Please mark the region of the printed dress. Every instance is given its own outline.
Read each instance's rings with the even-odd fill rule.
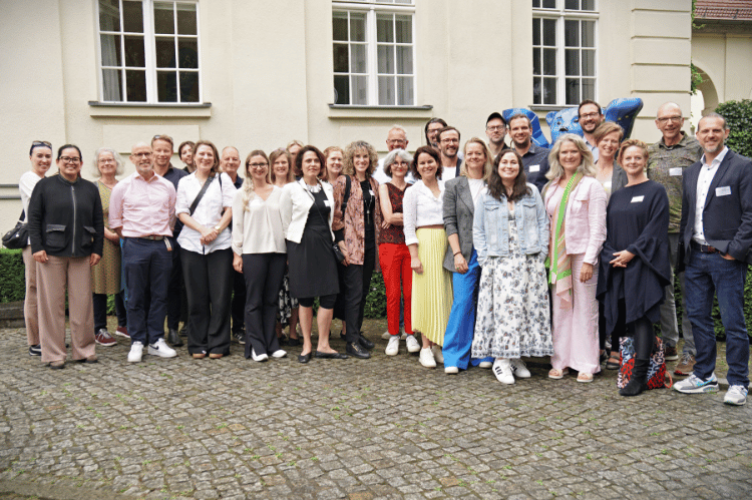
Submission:
[[[472,358],[496,357],[502,358],[540,357],[553,355],[553,348],[550,324],[550,313],[544,260],[540,254],[526,255],[521,252],[513,211],[509,211],[509,255],[505,257],[488,257],[481,274],[472,352]]]

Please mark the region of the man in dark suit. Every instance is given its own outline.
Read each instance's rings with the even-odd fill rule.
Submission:
[[[713,294],[717,293],[722,322],[727,336],[726,353],[729,389],[724,399],[726,404],[741,405],[746,403],[748,380],[749,343],[744,316],[744,288],[749,250],[752,245],[752,161],[731,151],[724,145],[729,133],[724,117],[713,113],[701,119],[698,125],[697,138],[705,153],[699,161],[684,171],[683,180],[682,212],[679,235],[680,245],[678,271],[685,269],[685,274],[688,314],[694,332],[697,354],[693,373],[689,378],[674,385],[677,391],[688,394],[714,392],[718,390],[718,382],[714,372],[716,360],[716,343],[712,316]]]

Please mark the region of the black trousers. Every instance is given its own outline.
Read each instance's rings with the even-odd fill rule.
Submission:
[[[228,355],[230,351],[230,310],[233,274],[232,261],[232,250],[228,248],[204,255],[181,249],[181,260],[188,301],[188,310],[190,327],[188,331],[188,349],[191,354],[205,352],[209,354],[219,354]]]
[[[346,342],[356,342],[361,334],[361,328],[363,323],[365,303],[370,287],[371,278],[375,267],[376,259],[376,248],[374,247],[365,249],[363,265],[355,265],[351,264],[345,267],[344,283],[345,287],[345,320],[347,328],[346,337]]]
[[[181,263],[181,258],[182,252],[176,238],[169,238],[174,251],[170,252],[172,259],[172,270],[169,278],[167,302],[167,323],[169,329],[178,330],[180,321],[186,322],[187,311],[186,302],[186,291],[183,278],[183,269]]]
[[[231,308],[232,326],[232,333],[243,333],[245,326],[246,289],[246,282],[243,274],[233,270],[233,295]]]
[[[275,253],[265,254],[243,254],[243,276],[245,283],[245,316],[246,334],[245,357],[250,358],[252,348],[257,355],[266,354],[270,355],[280,349],[275,330],[279,291],[283,281],[287,255]]]
[[[611,338],[616,340],[613,348],[619,353],[619,336],[632,336],[634,339],[635,359],[648,359],[651,357],[655,341],[655,336],[652,322],[645,317],[639,319],[625,325],[626,309],[623,299],[619,304],[619,316]]]
[[[93,302],[95,333],[102,328],[107,328],[107,294],[99,294],[93,293]],[[127,323],[127,313],[124,302],[124,292],[121,292],[115,295],[115,311],[118,321],[118,326],[126,327]]]

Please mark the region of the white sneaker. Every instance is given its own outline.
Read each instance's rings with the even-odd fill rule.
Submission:
[[[380,337],[384,340],[388,340],[392,337],[388,330],[381,334],[383,335]]]
[[[143,347],[144,347],[142,343],[138,341],[134,341],[131,346],[130,350],[127,357],[127,361],[133,363],[140,362],[142,361]]]
[[[163,338],[160,338],[157,342],[148,346],[148,354],[164,358],[172,358],[177,356],[176,351],[169,346],[167,344]]]
[[[278,359],[283,358],[287,356],[287,352],[281,349],[278,349],[278,350],[272,353],[271,356],[273,358]]]
[[[431,349],[434,357],[437,363],[439,363],[443,364],[444,360],[441,346],[435,345],[431,347]]]
[[[390,336],[388,344],[385,350],[385,354],[389,356],[396,356],[399,351],[399,335]]]
[[[456,367],[449,366],[444,368],[445,374],[458,374],[458,371],[459,373],[458,367]]]
[[[521,359],[517,358],[511,360],[511,368],[513,373],[516,378],[530,378],[531,374],[525,364]]]
[[[436,368],[436,364],[433,353],[431,348],[424,348],[420,350],[419,361],[421,365],[427,368]]]
[[[256,354],[254,349],[252,347],[252,357],[253,361],[260,362],[264,362],[268,360],[268,355],[264,353],[265,354],[258,355]]]
[[[481,361],[478,366],[483,369],[488,369],[492,368],[493,364],[493,362],[485,361]]]
[[[515,381],[510,361],[509,359],[503,359],[495,361],[493,368],[493,371],[498,381],[504,384],[510,385],[515,383]]]
[[[748,391],[744,386],[740,385],[733,385],[729,387],[729,388],[724,398],[724,403],[726,404],[740,406],[745,405]]]
[[[414,333],[413,335],[406,335],[406,339],[407,351],[410,353],[415,353],[420,351],[421,349],[420,345],[415,337]]]

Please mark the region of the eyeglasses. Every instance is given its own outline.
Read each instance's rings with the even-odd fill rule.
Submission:
[[[657,121],[663,124],[670,122],[680,122],[683,118],[683,117],[679,115],[680,116],[673,116],[657,118]]]
[[[503,125],[500,125],[496,126],[487,126],[486,129],[490,131],[500,131],[505,129],[505,126]]]
[[[137,158],[144,157],[149,157],[153,154],[150,152],[142,152],[140,153],[132,153],[132,157],[133,156]]]
[[[67,163],[78,163],[82,160],[81,159],[80,157],[75,157],[63,156],[59,158],[62,162]]]
[[[451,143],[449,144],[455,143],[459,143],[459,139],[453,138],[448,138],[444,139],[441,139],[440,142],[443,143]]]
[[[592,112],[594,113],[589,113],[581,115],[580,114],[580,119],[591,119],[600,116],[600,114],[598,113]]]
[[[389,145],[398,144],[405,144],[406,142],[406,140],[400,139],[394,139],[392,140],[387,140],[387,142]]]
[[[269,164],[266,162],[262,163],[251,163],[247,165],[251,167],[252,168],[261,168],[268,167]]]

